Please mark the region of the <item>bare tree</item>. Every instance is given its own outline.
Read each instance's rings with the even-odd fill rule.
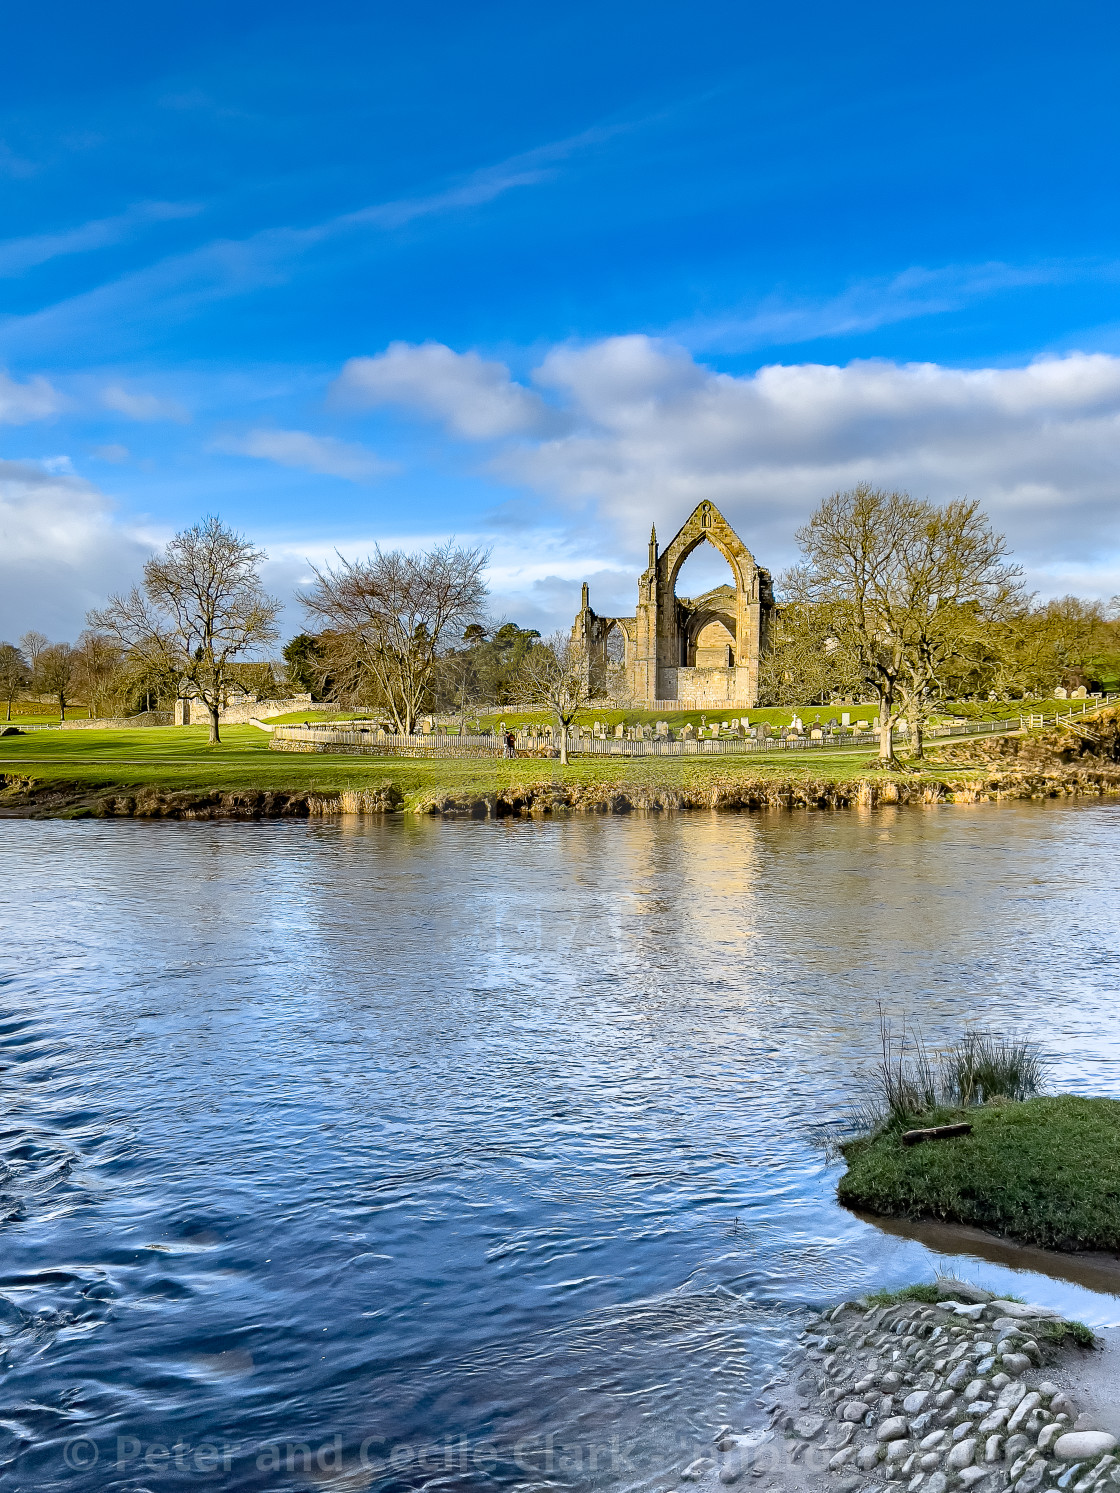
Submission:
[[[315,570],[315,584],[303,603],[308,613],[324,627],[319,640],[325,654],[325,667],[341,691],[356,699],[369,692],[390,712],[398,732],[411,735],[428,698],[439,657],[451,639],[461,638],[469,624],[480,621],[487,593],[484,576],[490,553],[479,549],[459,547],[451,541],[418,555],[378,549],[364,561],[339,559],[338,567]]]
[[[276,621],[282,604],[263,590],[258,569],[266,555],[213,515],[173,537],[162,557],[155,557],[145,564],[143,586],[124,596],[113,596],[106,608],[89,613],[90,625],[109,633],[131,652],[134,664],[157,675],[173,666],[182,685],[189,686],[210,714],[210,743],[220,742],[219,717],[233,680],[232,667],[238,658],[277,639]]]
[[[1002,536],[995,534],[976,503],[958,502],[940,508],[901,492],[885,492],[863,484],[827,499],[797,535],[806,563],[790,574],[790,589],[796,600],[818,607],[831,634],[852,653],[863,678],[879,697],[880,760],[893,763],[893,727],[903,709],[913,714],[919,754],[921,749],[920,722],[926,693],[950,659],[960,654],[978,612],[986,616],[1013,596],[1017,570],[1001,563],[1006,552]]]
[[[833,632],[830,609],[792,601],[785,605],[784,598],[771,615],[766,649],[761,654],[759,666],[760,703],[771,705],[790,705],[823,704],[837,694],[852,694],[861,688],[862,678],[857,659],[848,645]]]
[[[72,648],[65,642],[42,647],[35,660],[33,671],[33,686],[41,695],[46,694],[58,699],[60,713],[60,721],[64,721],[67,696],[69,692],[74,670],[74,656]]]
[[[7,708],[6,719],[9,723],[12,718],[12,702],[31,684],[31,673],[28,661],[22,652],[14,645],[5,642],[0,644],[0,698],[5,699]]]
[[[1003,563],[1008,550],[1003,536],[995,532],[977,502],[954,501],[938,509],[925,504],[924,521],[916,525],[902,552],[900,610],[906,645],[901,690],[912,752],[919,759],[924,755],[922,727],[928,715],[931,692],[951,667],[988,648],[994,625],[1021,603],[1020,567]]]
[[[111,703],[123,681],[121,670],[123,651],[115,638],[91,629],[83,632],[73,653],[74,680],[81,697],[86,700],[90,717],[113,713],[111,707],[107,712],[105,706]]]
[[[589,704],[590,694],[586,660],[582,646],[574,641],[568,632],[559,631],[529,650],[522,664],[518,681],[518,695],[524,704],[545,704],[552,712],[559,732],[561,762],[567,765],[569,730],[581,710]]]

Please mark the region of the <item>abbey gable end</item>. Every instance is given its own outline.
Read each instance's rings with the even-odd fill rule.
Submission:
[[[758,702],[758,659],[765,648],[773,599],[770,573],[758,566],[746,546],[711,502],[699,504],[669,545],[659,553],[655,528],[651,533],[648,567],[639,579],[637,608],[633,617],[600,617],[591,609],[587,584],[583,585],[581,609],[574,622],[572,638],[583,652],[593,694],[624,693],[636,704],[651,708],[755,707]],[[707,541],[727,559],[736,584],[718,587],[697,598],[677,597],[675,589],[679,568],[697,546]]]

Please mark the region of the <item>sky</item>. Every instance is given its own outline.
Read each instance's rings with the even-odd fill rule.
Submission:
[[[1108,3],[885,5],[713,3],[327,3],[44,4],[6,12],[0,79],[0,639],[30,629],[73,640],[90,608],[139,578],[144,559],[180,528],[214,512],[266,549],[265,581],[286,602],[285,635],[302,627],[298,596],[314,564],[455,538],[490,549],[493,612],[544,631],[570,623],[584,579],[601,614],[632,612],[651,522],[665,543],[702,498],[713,500],[775,575],[796,559],[796,530],[828,493],[863,480],[937,500],[980,499],[1039,595],[1120,593],[1120,17]],[[679,588],[694,594],[725,577],[710,549],[690,559]]]

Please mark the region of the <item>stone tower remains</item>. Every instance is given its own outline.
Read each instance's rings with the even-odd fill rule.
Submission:
[[[599,617],[590,607],[588,585],[583,584],[581,608],[573,624],[572,637],[583,653],[593,694],[622,693],[644,708],[756,707],[758,700],[758,659],[765,648],[773,599],[770,572],[759,567],[748,549],[712,503],[701,502],[666,548],[659,553],[655,528],[649,539],[649,563],[638,584],[638,605],[633,617]],[[696,547],[707,540],[728,560],[736,584],[720,586],[695,599],[676,597],[675,584],[681,565]]]

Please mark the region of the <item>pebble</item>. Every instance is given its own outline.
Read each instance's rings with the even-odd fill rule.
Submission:
[[[961,1484],[967,1487],[979,1482],[990,1475],[990,1469],[978,1466],[971,1466],[960,1471],[958,1475]]]
[[[1077,1461],[1100,1456],[1105,1453],[1112,1452],[1118,1444],[1116,1437],[1106,1431],[1086,1430],[1067,1433],[1058,1437],[1053,1446],[1054,1455],[1064,1461]]]
[[[901,1438],[907,1437],[909,1429],[908,1420],[902,1416],[895,1416],[884,1420],[879,1426],[876,1433],[876,1439],[881,1442],[889,1442]]]
[[[863,1401],[856,1400],[847,1402],[842,1413],[842,1419],[847,1422],[860,1422],[869,1413],[870,1407]]]
[[[946,1465],[956,1471],[969,1467],[973,1464],[976,1446],[975,1437],[961,1440],[951,1448],[946,1459]]]
[[[1015,1493],[1035,1493],[1045,1480],[1048,1472],[1048,1464],[1041,1459],[1029,1466],[1015,1485]]]
[[[808,1414],[795,1419],[793,1429],[799,1437],[809,1440],[815,1437],[823,1427],[826,1422],[823,1416],[815,1414]]]
[[[1036,1391],[1024,1395],[1008,1420],[1008,1431],[1014,1433],[1020,1430],[1031,1412],[1041,1404],[1041,1395]]]
[[[1027,1393],[1026,1385],[1020,1379],[1013,1379],[1000,1390],[997,1402],[997,1408],[1006,1408],[1010,1410],[1017,1406]]]
[[[927,1389],[917,1390],[906,1396],[903,1402],[903,1409],[909,1416],[917,1416],[924,1410],[931,1397],[930,1391]]]
[[[1015,1352],[1003,1355],[1003,1364],[1008,1371],[1014,1374],[1025,1373],[1031,1366],[1031,1359],[1024,1353]]]

